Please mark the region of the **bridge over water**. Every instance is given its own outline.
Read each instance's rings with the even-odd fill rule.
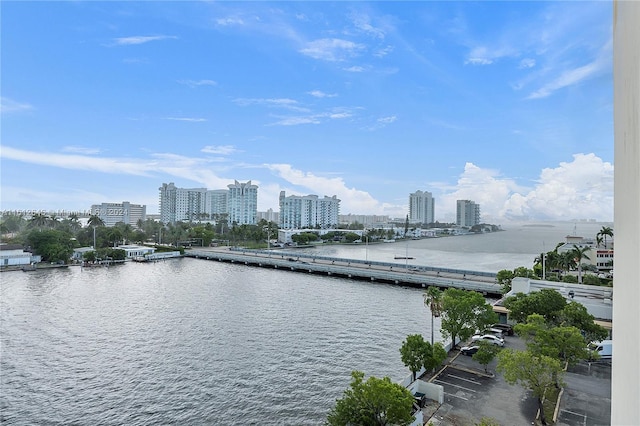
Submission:
[[[322,256],[295,251],[273,250],[255,250],[224,247],[226,248],[207,248],[187,251],[184,256],[196,258],[242,264],[250,266],[265,267],[294,272],[309,273],[387,283],[422,288],[433,286],[444,288],[450,287],[477,291],[487,295],[501,295],[501,286],[496,283],[496,274],[487,272],[442,268],[409,264],[361,260]]]

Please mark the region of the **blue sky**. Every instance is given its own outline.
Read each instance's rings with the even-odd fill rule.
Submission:
[[[484,222],[499,223],[510,219],[547,220],[590,218],[605,221],[613,220],[613,150],[612,5],[611,1],[577,2],[129,2],[2,2],[1,123],[1,209],[85,210],[95,203],[128,201],[147,205],[148,214],[158,211],[158,189],[162,183],[175,182],[177,186],[223,189],[235,180],[258,184],[258,210],[278,209],[278,194],[336,196],[341,199],[341,213],[406,216],[410,192],[431,191],[436,199],[436,220],[455,220],[455,199],[471,199],[480,203]]]

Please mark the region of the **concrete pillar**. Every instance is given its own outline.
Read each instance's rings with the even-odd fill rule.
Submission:
[[[614,82],[614,135],[615,139],[614,180],[614,230],[615,234],[614,279],[615,293],[613,303],[613,344],[611,425],[637,425],[640,420],[640,363],[638,359],[640,350],[640,221],[640,2],[628,0],[613,0]]]

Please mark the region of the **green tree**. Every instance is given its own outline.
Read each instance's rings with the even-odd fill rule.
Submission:
[[[73,249],[72,236],[66,232],[50,229],[45,230],[39,229],[34,229],[28,233],[26,239],[28,243],[37,254],[41,255],[43,261],[52,262],[56,262],[60,261],[67,262],[73,253]]]
[[[428,352],[430,352],[431,348],[427,346],[429,342],[425,342],[421,334],[415,334],[413,335],[408,335],[404,341],[400,349],[401,356],[401,360],[405,366],[407,366],[412,373],[412,379],[416,380],[416,374],[423,366],[426,357],[429,356]]]
[[[434,286],[430,286],[423,294],[424,301],[424,305],[428,307],[431,313],[431,345],[434,346],[434,317],[440,317],[442,313],[442,297],[443,293],[440,289]]]
[[[351,243],[361,238],[358,234],[351,232],[347,232],[344,236],[346,242]]]
[[[500,352],[502,348],[497,345],[491,343],[483,340],[480,340],[476,343],[479,347],[478,351],[471,357],[479,363],[484,366],[485,373],[487,371],[487,366],[496,356]]]
[[[514,276],[513,272],[505,269],[506,270],[499,270],[496,276],[496,281],[502,288],[502,293],[504,294],[508,293],[511,289]]]
[[[571,301],[565,305],[565,306],[556,318],[556,324],[563,326],[572,326],[577,328],[584,337],[586,342],[605,340],[608,336],[608,331],[603,327],[594,322],[595,318],[593,315],[589,314],[585,306],[580,303],[575,301]]]
[[[553,289],[543,289],[528,294],[518,293],[505,299],[503,305],[510,311],[509,316],[516,321],[521,322],[525,322],[528,316],[535,313],[542,315],[548,321],[553,321],[566,304],[566,300],[560,293]]]
[[[364,382],[364,373],[357,371],[353,371],[351,384],[349,389],[345,390],[343,397],[337,400],[334,408],[329,412],[326,424],[334,426],[360,425],[364,426],[391,425],[410,425],[414,419],[412,412],[414,398],[409,390],[398,384],[392,383],[389,377],[380,378],[370,377]]]
[[[423,366],[426,371],[431,371],[440,366],[447,356],[447,353],[442,344],[438,342],[433,345],[423,339],[422,335],[416,334],[407,336],[400,350],[402,363],[409,368],[412,373],[413,380],[416,380],[416,374]]]
[[[4,234],[9,233],[16,233],[21,231],[24,227],[27,224],[22,215],[16,214],[3,214],[2,216],[1,225],[2,231],[0,232]]]
[[[544,355],[536,355],[528,351],[515,351],[511,349],[504,349],[498,355],[498,360],[497,371],[502,372],[506,382],[512,385],[518,384],[523,387],[531,391],[537,399],[540,412],[540,419],[543,425],[547,425],[543,404],[544,397],[550,390],[562,382],[562,367],[560,361]]]
[[[450,288],[444,291],[442,299],[442,333],[444,337],[451,337],[454,347],[458,336],[462,340],[468,339],[477,330],[481,330],[493,323],[497,322],[497,315],[481,294],[473,291],[462,290],[453,288]]]
[[[516,333],[526,342],[528,350],[536,355],[544,355],[574,365],[580,360],[589,358],[589,353],[587,350],[587,343],[584,338],[579,329],[573,326],[553,326],[548,324],[541,315],[534,314],[529,316],[526,323],[516,324],[515,329]]]
[[[582,284],[582,260],[584,259],[591,260],[587,254],[591,249],[590,247],[579,247],[574,244],[574,248],[569,252],[574,258],[577,265],[578,271],[578,283]]]
[[[105,222],[97,215],[91,215],[88,220],[88,225],[93,227],[104,226],[105,226]]]
[[[597,236],[603,237],[604,241],[604,247],[606,250],[607,246],[607,236],[613,238],[613,229],[610,227],[603,226],[599,232],[598,231]]]
[[[41,229],[48,226],[51,222],[51,221],[50,217],[42,213],[39,213],[32,216],[29,222],[29,226],[35,228]]]

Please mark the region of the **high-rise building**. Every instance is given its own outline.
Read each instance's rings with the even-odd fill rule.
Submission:
[[[419,190],[409,195],[409,221],[412,223],[420,223],[427,224],[434,223],[435,219],[435,200],[432,196],[431,192]]]
[[[206,193],[206,204],[205,208],[206,212],[211,220],[220,220],[227,217],[228,213],[228,199],[229,191],[225,189],[220,189],[218,190],[208,190]]]
[[[273,209],[269,208],[266,212],[258,212],[257,215],[257,219],[258,221],[263,220],[267,220],[265,221],[269,222],[279,223],[279,212],[274,212]]]
[[[340,201],[336,196],[320,198],[316,195],[296,196],[285,196],[285,191],[281,191],[279,199],[280,208],[279,223],[280,228],[287,229],[316,228],[330,228],[338,225],[339,205]]]
[[[144,222],[146,219],[146,205],[132,204],[126,200],[121,203],[108,203],[96,204],[91,206],[91,214],[99,217],[107,227],[112,227],[119,222],[133,226],[137,225],[138,220],[142,220]]]
[[[456,223],[458,226],[469,227],[480,224],[480,205],[470,200],[457,200]]]
[[[161,222],[166,223],[174,223],[178,221],[187,221],[200,220],[207,214],[206,203],[206,198],[207,188],[177,188],[174,183],[164,184],[159,188],[160,194],[160,212]]]
[[[252,185],[250,181],[243,183],[236,181],[228,186],[228,216],[229,224],[243,225],[244,224],[252,225],[257,223],[257,195],[258,185]]]

